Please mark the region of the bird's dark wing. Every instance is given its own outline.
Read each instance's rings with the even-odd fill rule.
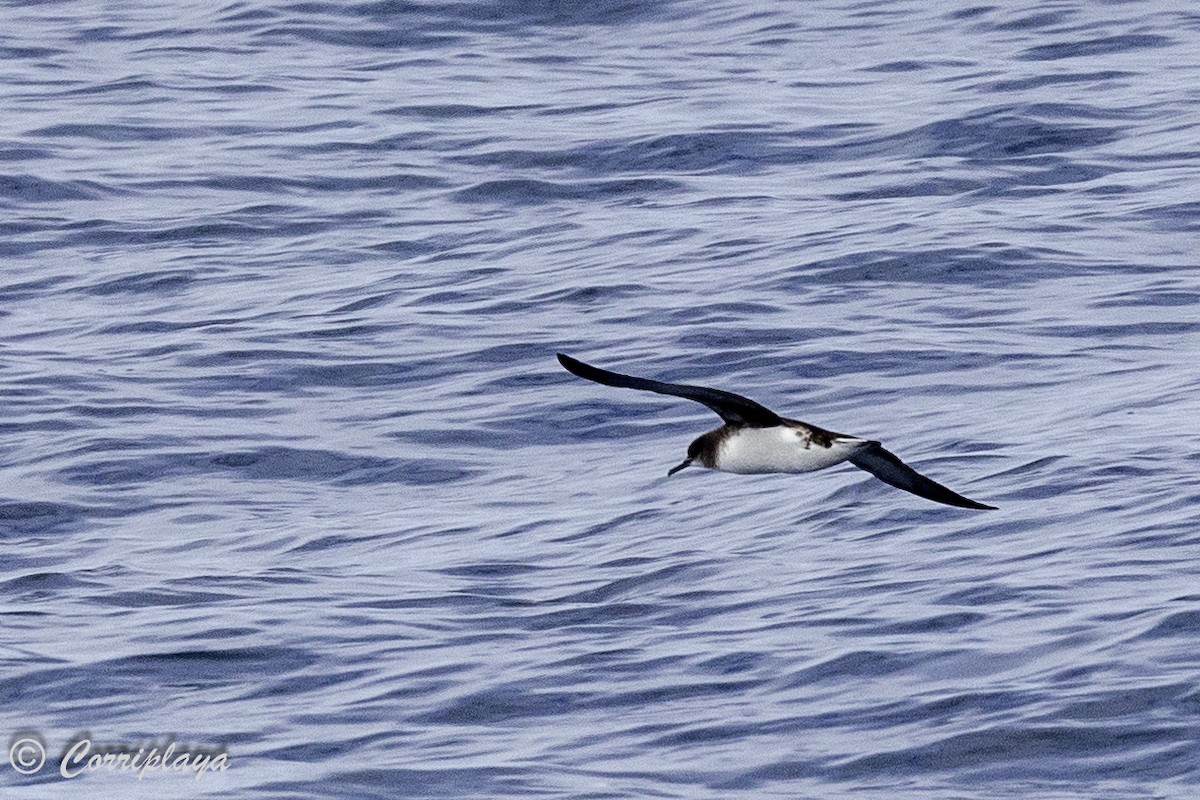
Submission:
[[[562,366],[575,375],[604,385],[648,391],[680,397],[703,404],[716,413],[728,424],[756,427],[771,427],[781,424],[781,418],[765,407],[747,398],[729,392],[703,387],[671,383],[625,375],[592,366],[559,352],[557,357]]]
[[[994,511],[994,507],[979,503],[966,498],[918,473],[876,442],[871,442],[856,452],[849,460],[854,465],[872,474],[879,479],[892,486],[936,502],[964,508]]]

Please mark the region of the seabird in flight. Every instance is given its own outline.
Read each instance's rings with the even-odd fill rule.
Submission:
[[[935,502],[968,509],[990,510],[996,508],[969,499],[918,473],[875,441],[837,433],[778,415],[752,400],[730,392],[710,388],[665,382],[626,375],[592,366],[559,352],[557,357],[562,366],[575,375],[604,385],[648,391],[685,398],[703,404],[722,418],[724,425],[700,436],[691,443],[684,461],[668,471],[668,477],[696,462],[709,469],[740,474],[795,473],[815,471],[847,461],[890,485]]]

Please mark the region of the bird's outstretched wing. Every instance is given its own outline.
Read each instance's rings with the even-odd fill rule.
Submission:
[[[884,448],[877,442],[870,442],[849,458],[850,462],[892,486],[936,502],[963,508],[994,511],[995,507],[975,502],[920,474],[904,463],[896,456]]]
[[[752,400],[730,392],[710,388],[665,382],[625,375],[592,366],[559,352],[557,357],[562,366],[575,375],[604,385],[648,391],[675,396],[701,403],[716,413],[728,424],[752,427],[771,427],[782,424],[781,418],[773,412]]]

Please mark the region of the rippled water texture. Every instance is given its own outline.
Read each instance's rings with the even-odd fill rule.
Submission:
[[[924,800],[1193,798],[1200,784],[1200,435],[1198,431],[1200,14],[1184,3],[815,3],[437,2],[175,4],[147,2],[6,4],[0,42],[6,78],[0,86],[0,590],[0,733],[37,732],[50,751],[45,769],[23,777],[0,755],[0,787],[28,798],[920,798]],[[625,372],[733,389],[799,420],[881,440],[928,475],[1000,510],[966,513],[899,492],[848,466],[796,477],[665,472],[716,418],[699,405],[581,382],[555,364],[558,349]],[[104,744],[167,740],[228,748],[229,770],[206,775],[57,774],[57,754],[83,731]]]

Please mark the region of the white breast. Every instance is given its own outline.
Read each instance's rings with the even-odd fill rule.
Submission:
[[[862,446],[864,440],[847,438],[833,440],[829,448],[808,440],[807,431],[782,425],[767,428],[741,428],[725,439],[718,454],[715,470],[741,474],[776,473],[797,473],[814,471],[843,462]]]

